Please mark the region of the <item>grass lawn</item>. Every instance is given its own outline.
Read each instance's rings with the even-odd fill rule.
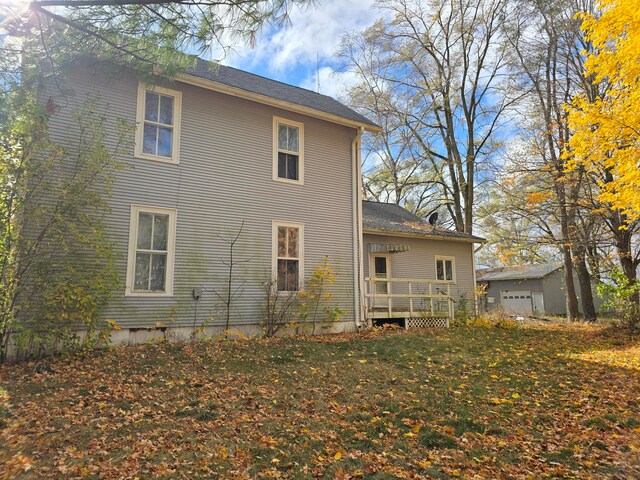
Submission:
[[[601,328],[580,326],[511,328],[455,328],[450,330],[375,333],[314,338],[290,338],[186,344],[159,344],[110,349],[87,356],[46,361],[52,372],[36,373],[33,363],[0,368],[0,478],[328,478],[332,479],[463,478],[600,478],[627,479],[640,478],[640,342]]]

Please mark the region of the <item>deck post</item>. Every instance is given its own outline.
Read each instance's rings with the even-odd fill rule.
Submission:
[[[412,294],[412,283],[410,282],[408,282],[408,292],[410,296],[409,301],[410,312],[410,316],[413,317],[414,316],[413,311],[413,297],[411,296]]]
[[[447,294],[449,310],[449,316],[447,320],[447,328],[449,328],[449,320],[453,320],[453,314],[454,316],[453,307],[453,302],[451,298],[450,291],[450,286],[451,285],[447,284]]]
[[[432,318],[434,315],[433,295],[432,288],[432,283],[429,283],[429,290],[430,314]]]
[[[375,281],[373,277],[369,277],[368,283],[369,289],[369,298],[368,296],[369,302],[368,307],[372,309],[374,309],[376,305],[376,297],[375,299],[376,290]]]

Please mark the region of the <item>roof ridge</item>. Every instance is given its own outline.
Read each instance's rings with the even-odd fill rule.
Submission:
[[[389,202],[384,202],[376,200],[367,200],[363,199],[362,201],[364,202],[373,203],[377,203],[387,205],[391,205],[398,206],[401,208],[405,208],[395,203]]]
[[[547,262],[537,263],[527,264],[515,265],[511,265],[496,267],[488,267],[491,268],[503,268],[501,269],[512,268],[534,267],[541,266],[553,266],[560,265],[563,263],[561,262],[558,261],[554,262]]]
[[[218,86],[233,88],[232,95],[237,91],[247,92],[249,100],[261,102],[261,98],[274,100],[273,105],[285,109],[299,107],[305,110],[297,112],[313,116],[308,110],[329,115],[333,118],[317,117],[337,123],[342,123],[337,119],[344,119],[349,121],[341,124],[351,127],[363,127],[371,131],[380,131],[380,127],[374,122],[353,108],[332,97],[304,88],[277,80],[238,68],[202,59],[196,55],[192,55],[193,63],[184,74],[188,77],[212,82],[214,91]],[[276,102],[286,102],[285,106]],[[190,83],[190,78],[184,81]]]
[[[262,75],[253,72],[228,65],[206,60],[196,56],[197,59],[208,64],[213,64],[218,67],[222,67],[244,73],[275,83],[298,89],[315,94],[316,95],[331,99],[335,101],[339,101],[331,96],[319,93],[309,89],[281,81]]]

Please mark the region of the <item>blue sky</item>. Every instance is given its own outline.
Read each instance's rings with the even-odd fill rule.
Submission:
[[[210,59],[270,78],[318,92],[318,75],[320,80],[320,93],[338,98],[345,87],[354,83],[355,77],[342,69],[339,60],[334,56],[344,34],[363,30],[384,14],[381,10],[374,8],[374,0],[318,0],[305,7],[294,7],[290,13],[290,21],[283,27],[267,26],[257,36],[254,48],[238,40],[224,42],[232,44],[232,48],[224,58],[220,59],[220,52],[213,52]],[[0,16],[7,7],[15,14],[15,8],[29,5],[26,0],[0,0]]]
[[[281,28],[271,27],[265,29],[259,34],[254,48],[236,43],[228,56],[222,60],[222,63],[287,83],[317,91],[317,69],[320,77],[320,93],[338,98],[345,87],[354,82],[354,77],[341,69],[340,62],[334,56],[343,35],[364,29],[382,16],[382,12],[373,7],[374,0],[322,0],[313,5],[301,8],[295,7],[290,15],[290,23]]]

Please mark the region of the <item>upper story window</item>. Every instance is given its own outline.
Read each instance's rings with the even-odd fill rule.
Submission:
[[[135,157],[146,158],[171,163],[179,163],[179,150],[181,107],[181,92],[160,87],[146,87],[140,83],[138,90],[137,123]]]
[[[455,282],[455,261],[454,257],[436,257],[436,276],[437,280],[441,280]]]
[[[274,180],[297,184],[303,184],[304,162],[304,126],[302,123],[275,117],[274,118],[274,157],[273,176]]]
[[[126,295],[143,295],[166,296],[172,296],[175,242],[176,211],[172,209],[138,206],[134,205],[131,210],[129,250],[126,291]]]
[[[300,224],[295,224],[274,222],[273,228],[274,232],[274,259],[277,284],[278,291],[296,291],[300,289],[301,281],[303,274],[303,269],[302,264],[303,258],[302,249],[303,235],[303,226]]]

